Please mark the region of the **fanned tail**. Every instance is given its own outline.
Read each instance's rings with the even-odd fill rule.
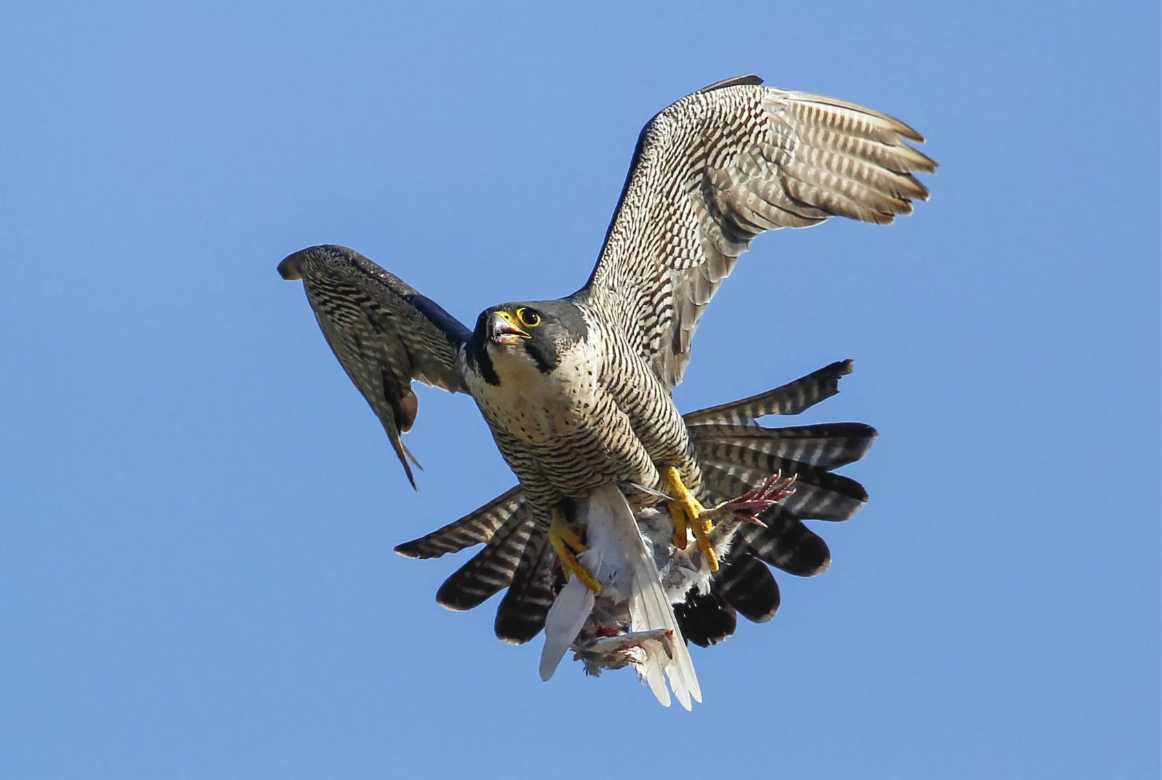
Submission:
[[[766,429],[756,421],[766,415],[796,415],[837,393],[839,380],[853,370],[852,360],[834,363],[775,390],[684,415],[691,440],[702,467],[707,497],[721,502],[751,490],[776,471],[797,476],[795,493],[760,516],[767,528],[744,523],[739,529],[731,553],[714,579],[709,594],[694,594],[673,609],[686,639],[706,647],[734,634],[737,613],[757,623],[772,619],[780,604],[778,585],[764,563],[797,576],[811,576],[826,570],[831,561],[827,544],[804,525],[803,520],[848,520],[867,502],[867,493],[858,482],[830,471],[863,458],[874,442],[877,431],[859,422]],[[531,640],[544,626],[546,616],[563,580],[553,568],[555,558],[544,528],[536,523],[518,486],[474,512],[423,537],[397,546],[396,551],[408,557],[431,558],[483,543],[487,546],[442,585],[437,600],[452,609],[470,609],[505,587],[510,589],[497,610],[496,633],[502,640],[518,644]]]

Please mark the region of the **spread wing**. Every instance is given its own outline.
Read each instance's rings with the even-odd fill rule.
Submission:
[[[760,86],[761,78],[747,76],[716,84],[675,103],[654,117],[641,133],[620,202],[608,232],[602,254],[587,285],[576,296],[601,306],[668,387],[678,385],[690,356],[691,341],[703,311],[752,238],[768,229],[812,226],[836,215],[884,225],[912,211],[912,200],[926,200],[929,191],[911,174],[934,171],[936,163],[903,141],[924,142],[916,131],[890,116],[833,98]]]
[[[415,482],[408,460],[419,464],[403,444],[400,436],[412,428],[418,409],[418,400],[410,385],[415,380],[453,392],[468,392],[458,361],[458,350],[471,333],[463,324],[401,280],[353,250],[335,245],[324,245],[306,248],[285,258],[277,268],[286,280],[302,279],[309,302],[326,339],[342,366],[380,419],[413,487]]]

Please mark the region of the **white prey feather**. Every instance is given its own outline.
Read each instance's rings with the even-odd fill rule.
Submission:
[[[692,701],[701,701],[701,691],[691,659],[654,560],[653,546],[643,539],[636,520],[624,496],[615,484],[597,489],[579,508],[578,520],[586,526],[586,550],[578,559],[604,587],[602,593],[595,598],[575,579],[558,595],[546,621],[546,641],[541,658],[541,677],[546,680],[551,676],[568,646],[576,642],[583,627],[600,631],[616,631],[623,635],[625,643],[639,648],[627,658],[639,672],[660,702],[668,707],[671,699],[663,678],[668,678],[670,688],[684,708],[691,709]],[[667,642],[655,641],[661,635],[669,637]],[[585,636],[587,642],[595,636]]]

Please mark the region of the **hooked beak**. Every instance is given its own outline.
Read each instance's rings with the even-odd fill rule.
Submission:
[[[504,345],[512,345],[517,343],[521,340],[530,338],[529,334],[518,326],[512,314],[502,311],[492,313],[488,323],[488,337],[490,341]]]

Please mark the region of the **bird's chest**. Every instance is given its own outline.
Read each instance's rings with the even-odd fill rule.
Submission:
[[[471,391],[484,416],[493,427],[501,429],[520,440],[535,445],[550,445],[583,435],[597,400],[598,390],[596,371],[577,354],[566,353],[552,371],[545,372],[519,353],[502,352],[492,357],[493,368],[500,381],[496,385],[481,381],[474,382]]]

